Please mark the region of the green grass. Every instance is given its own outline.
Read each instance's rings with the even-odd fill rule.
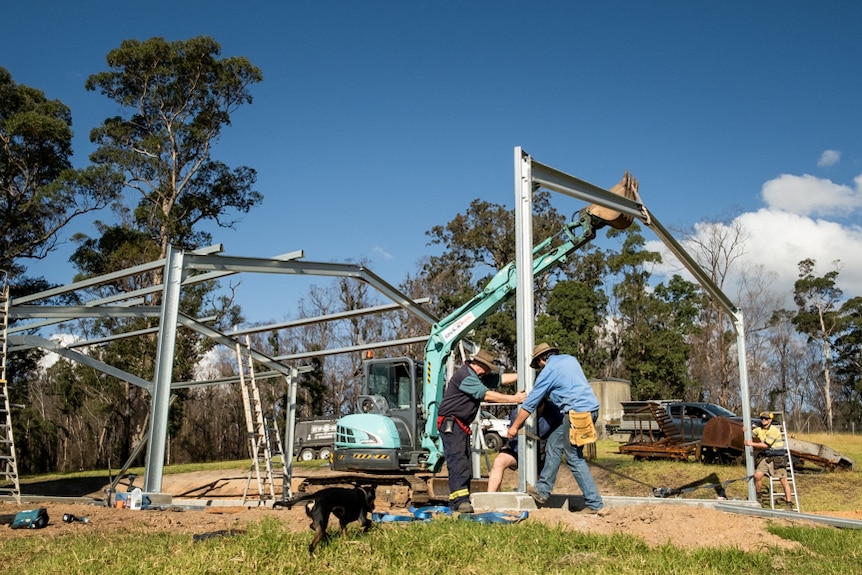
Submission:
[[[200,574],[274,573],[324,575],[354,573],[487,575],[513,570],[520,574],[580,573],[626,575],[697,573],[701,575],[791,572],[809,575],[862,573],[862,530],[772,525],[768,530],[779,537],[801,543],[801,550],[682,549],[667,545],[651,549],[641,539],[624,534],[602,535],[567,531],[530,520],[516,525],[483,525],[440,517],[429,523],[382,524],[363,535],[354,523],[345,542],[336,534],[333,544],[319,547],[315,557],[308,558],[309,531],[293,532],[272,518],[249,526],[246,533],[194,542],[191,536],[165,533],[144,535],[75,533],[52,539],[35,530],[27,536],[5,540],[0,547],[0,564],[5,572],[73,575],[165,573]],[[659,461],[634,462],[631,457],[617,453],[618,443],[602,440],[597,446],[597,463],[650,486],[679,487],[715,474],[721,482],[745,476],[745,467]],[[811,470],[796,476],[803,512],[821,512],[862,508],[862,495],[858,494],[862,471],[826,472]],[[801,439],[824,444],[862,465],[862,442],[858,436],[842,435],[797,436]],[[610,489],[617,495],[642,495],[650,488],[614,474],[609,476]],[[238,461],[165,467],[166,474],[230,467],[247,468],[249,461]],[[728,485],[729,496],[747,497],[744,481]],[[688,492],[685,497],[715,498],[711,489]],[[296,467],[321,466],[316,461]],[[59,478],[83,474],[56,474]]]
[[[200,574],[339,574],[354,573],[487,575],[512,570],[520,574],[580,573],[626,575],[697,573],[725,575],[782,572],[805,573],[809,575],[862,572],[862,531],[819,528],[785,527],[769,529],[776,535],[802,543],[803,550],[773,549],[751,552],[729,549],[682,550],[668,545],[652,549],[636,537],[620,534],[606,536],[564,531],[539,523],[526,522],[514,525],[485,525],[446,518],[424,523],[378,525],[367,534],[352,526],[347,540],[320,546],[314,558],[307,557],[308,532],[294,534],[272,519],[249,527],[247,533],[195,542],[187,535],[155,534],[136,537],[82,534],[75,534],[53,539],[38,536],[9,539],[0,548],[0,562],[7,573],[32,573],[65,575],[167,573]]]

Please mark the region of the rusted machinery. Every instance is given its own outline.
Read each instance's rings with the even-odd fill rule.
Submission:
[[[631,455],[636,459],[672,459],[681,461],[700,460],[700,442],[686,439],[679,428],[671,418],[665,408],[657,403],[651,402],[638,412],[648,411],[659,428],[658,439],[654,439],[651,426],[647,426],[648,432],[640,434],[635,440],[620,446],[619,453]]]
[[[630,402],[631,406],[624,405],[624,423],[638,426],[631,429],[631,440],[618,448],[620,453],[631,455],[637,459],[671,459],[681,461],[691,460],[724,465],[741,463],[744,453],[744,427],[740,417],[707,414],[702,408],[696,412],[700,414],[696,421],[690,421],[685,415],[685,406],[702,407],[709,404],[674,402],[648,402],[634,405],[638,402]],[[824,445],[789,437],[790,451],[797,466],[807,462],[828,470],[849,470],[853,468],[853,461]],[[673,416],[673,405],[680,405],[678,417]]]
[[[707,463],[733,463],[742,457],[744,450],[744,425],[720,416],[712,419],[706,424],[701,442],[701,459]],[[853,461],[825,445],[789,437],[789,445],[792,457],[802,462],[808,462],[828,470],[853,470]]]

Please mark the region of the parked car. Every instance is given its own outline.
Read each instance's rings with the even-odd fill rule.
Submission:
[[[703,430],[709,420],[718,416],[742,423],[743,419],[731,411],[717,404],[704,402],[688,402],[665,400],[655,400],[651,401],[634,401],[622,402],[623,412],[618,432],[631,434],[631,440],[635,440],[640,435],[649,435],[656,440],[663,436],[659,425],[647,407],[647,403],[657,403],[664,408],[669,417],[679,430],[685,440],[694,441],[701,440],[703,436]]]
[[[731,411],[717,404],[701,402],[675,402],[665,405],[671,418],[680,430],[685,439],[696,440],[702,439],[704,428],[707,422],[714,417],[719,416],[742,423],[742,418]]]
[[[488,411],[483,409],[480,413],[480,423],[484,436],[487,449],[491,451],[498,451],[505,445],[509,424],[509,420],[496,417]]]

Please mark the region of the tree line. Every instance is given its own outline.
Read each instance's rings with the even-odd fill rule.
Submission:
[[[0,67],[0,214],[0,269],[7,270],[13,298],[52,287],[42,278],[27,275],[27,261],[48,257],[69,222],[107,209],[114,213],[111,223],[97,222],[98,237],[74,235],[76,281],[163,258],[169,246],[192,250],[212,243],[202,224],[234,227],[237,218],[263,202],[253,167],[231,167],[212,156],[212,146],[239,106],[253,104],[252,88],[264,75],[244,57],[222,57],[216,40],[200,36],[186,41],[127,40],[106,56],[108,70],[90,76],[83,87],[114,101],[122,111],[89,131],[94,149],[85,168],[72,167],[71,109],[35,88],[18,84]],[[625,230],[612,229],[535,282],[535,328],[537,340],[550,341],[580,358],[588,377],[631,380],[633,399],[675,398],[711,401],[735,410],[784,410],[792,424],[842,431],[861,419],[862,298],[843,293],[837,286],[841,263],[819,276],[813,259],[801,259],[792,297],[795,307],[785,310],[764,268],[739,269],[747,232],[741,226],[712,222],[683,237],[698,263],[743,311],[751,406],[741,406],[733,320],[696,285],[677,274],[659,283],[651,272],[661,255],[646,249],[644,231],[637,223]],[[12,415],[21,472],[119,467],[145,435],[150,401],[145,390],[64,358],[46,367],[44,351],[28,349],[9,353],[7,371],[11,400],[23,406]],[[425,232],[433,250],[399,286],[414,299],[429,298],[428,308],[441,318],[474,296],[498,269],[515,258],[514,210],[476,198],[450,221]],[[170,412],[168,452],[171,463],[248,458],[244,407],[237,384],[177,388]],[[428,334],[428,326],[401,310],[377,314],[355,314],[339,320],[296,321],[296,326],[260,331],[252,336],[252,347],[278,357]],[[145,318],[99,318],[66,323],[62,329],[85,341],[123,334],[140,334],[84,349],[86,354],[148,380],[153,378],[157,321]],[[362,353],[355,352],[292,362],[312,368],[301,379],[298,402],[301,416],[334,416],[351,411],[360,391]],[[173,381],[193,382],[238,374],[236,351],[218,347],[199,335],[179,330]],[[311,287],[294,312],[296,320],[320,318],[383,303],[368,285],[348,277]],[[195,317],[212,316],[221,330],[246,323],[231,286],[205,282],[183,289],[180,311]],[[506,303],[469,337],[491,349],[512,369],[516,342],[514,303]],[[160,269],[113,281],[52,302],[66,304],[112,296],[162,282]],[[534,200],[534,243],[554,235],[566,221],[552,206],[550,193],[539,189]],[[282,378],[260,381],[264,402],[282,409],[287,391]],[[421,357],[422,345],[406,345],[377,352]],[[159,305],[158,292],[147,297],[147,305]]]

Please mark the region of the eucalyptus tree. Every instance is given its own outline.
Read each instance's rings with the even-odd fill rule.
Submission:
[[[843,412],[849,421],[862,421],[862,297],[857,296],[850,299],[842,305],[841,309],[844,322],[844,331],[836,340],[836,357],[834,362],[836,378],[841,387],[840,396],[843,400],[844,406]]]
[[[515,260],[515,212],[502,205],[475,199],[464,213],[458,214],[446,224],[435,226],[426,233],[430,238],[429,245],[441,246],[444,250],[438,255],[427,257],[417,277],[407,279],[405,286],[413,297],[427,295],[432,298],[431,310],[440,317],[444,317],[474,297],[502,267]],[[472,339],[481,345],[490,345],[499,353],[513,358],[516,345],[515,302],[509,301],[475,330]],[[556,237],[566,220],[551,205],[549,192],[542,190],[535,194],[533,205],[533,244],[550,237]],[[538,313],[544,310],[549,292],[557,279],[574,269],[574,264],[570,262],[537,278],[535,284],[535,299]]]
[[[792,320],[798,331],[807,336],[810,343],[819,349],[822,381],[820,390],[822,395],[826,423],[830,433],[833,429],[833,365],[835,350],[835,340],[841,333],[844,323],[839,306],[844,293],[835,283],[840,270],[834,269],[821,276],[816,276],[814,272],[816,264],[815,260],[808,258],[799,262],[799,276],[794,285],[794,301],[797,306],[797,311]],[[841,262],[835,262],[836,267]]]
[[[535,331],[537,341],[554,342],[563,352],[577,356],[588,377],[597,376],[608,377],[612,373],[608,370],[610,354],[601,335],[607,314],[609,299],[605,291],[591,287],[587,282],[576,280],[564,280],[557,283],[551,291],[548,301],[546,313],[539,315],[536,319]]]
[[[183,41],[168,42],[158,36],[145,41],[127,40],[107,54],[108,71],[91,75],[86,82],[86,90],[97,91],[117,103],[126,113],[108,118],[91,132],[90,138],[97,147],[90,157],[95,165],[108,167],[123,175],[126,187],[138,196],[130,224],[147,234],[159,247],[159,254],[163,257],[170,244],[185,248],[194,248],[210,242],[212,237],[198,226],[206,221],[222,227],[233,227],[236,223],[230,212],[245,213],[261,201],[263,196],[252,189],[256,179],[255,170],[245,166],[232,169],[212,156],[213,145],[231,121],[231,114],[241,106],[253,102],[249,86],[263,80],[260,70],[243,57],[220,58],[221,47],[214,39],[203,36]]]
[[[638,225],[634,224],[625,231],[617,232],[624,239],[619,253],[612,253],[608,259],[609,270],[617,279],[611,291],[614,297],[611,313],[613,324],[610,337],[619,343],[619,365],[615,366],[615,372],[632,380],[632,398],[647,399],[686,397],[689,393],[693,383],[688,374],[689,345],[686,338],[697,331],[696,315],[703,303],[703,295],[698,287],[674,275],[666,284],[652,285],[650,266],[661,261],[661,254],[644,249],[645,242]]]
[[[214,157],[213,148],[238,107],[252,102],[250,87],[263,79],[260,70],[243,57],[220,57],[221,47],[214,39],[203,36],[184,41],[168,42],[161,38],[123,41],[106,59],[109,70],[89,76],[85,89],[98,92],[115,102],[119,111],[91,131],[90,138],[97,148],[89,157],[94,168],[112,173],[128,193],[115,203],[116,222],[96,223],[100,237],[75,236],[79,246],[72,257],[81,278],[108,273],[164,257],[170,245],[188,250],[212,243],[211,235],[201,227],[209,222],[221,227],[235,227],[237,216],[249,211],[263,199],[255,189],[256,171],[246,166],[231,168]],[[113,436],[122,436],[120,457],[125,457],[145,430],[148,398],[144,390],[127,383],[113,395],[111,413],[118,414],[122,422],[108,426]],[[154,375],[156,338],[153,334],[117,340],[91,352],[107,363],[149,380]],[[234,303],[214,295],[215,283],[209,282],[183,288],[179,311],[194,317],[216,315],[216,326],[227,329],[242,318]],[[196,367],[213,343],[187,330],[178,331],[172,380],[187,381],[194,379]],[[92,288],[96,297],[161,284],[162,270],[157,270]],[[151,332],[156,320],[141,318],[119,320],[107,318],[89,323],[93,333]],[[186,390],[176,392],[180,399],[172,404],[168,432],[175,435],[182,424]],[[70,379],[85,388],[106,387],[78,367]],[[147,297],[151,304],[159,303],[159,291]]]
[[[59,100],[49,100],[41,90],[16,83],[5,68],[0,67],[0,269],[10,274],[10,283],[21,283],[16,276],[26,270],[22,260],[44,258],[56,248],[60,231],[78,216],[106,207],[119,193],[122,181],[103,168],[89,167],[76,170],[72,164],[72,111]]]
[[[816,378],[807,377],[811,373],[820,371],[812,368],[815,359],[805,341],[800,336],[793,323],[794,312],[784,309],[776,309],[771,317],[767,334],[771,355],[769,384],[764,386],[751,385],[752,409],[757,410],[759,406],[772,410],[784,410],[785,420],[799,424],[814,405],[818,406],[823,403],[815,400],[820,394]]]
[[[714,402],[726,405],[735,404],[739,382],[735,347],[736,341],[733,325],[734,320],[715,300],[708,300],[700,311],[700,331],[690,339],[693,349],[691,367],[692,376],[702,384],[704,395]],[[684,242],[689,252],[716,286],[727,294],[730,289],[729,280],[733,277],[740,260],[745,254],[745,248],[748,232],[736,219],[729,223],[718,221],[707,221],[698,223],[693,230],[685,235]]]
[[[0,66],[0,277],[0,283],[8,282],[12,298],[53,288],[43,278],[27,277],[26,261],[43,259],[53,252],[61,238],[61,232],[75,219],[108,206],[120,193],[122,180],[103,167],[74,168],[72,161],[72,112],[63,102],[47,97],[41,90],[15,82],[8,70]],[[45,408],[53,403],[51,398],[42,394],[44,377],[36,363],[44,353],[35,349],[10,353],[7,359],[6,370],[11,402],[25,406],[16,412],[13,420],[19,457],[19,471],[26,472],[49,469],[56,461],[56,447],[62,432],[57,423],[44,418]]]

